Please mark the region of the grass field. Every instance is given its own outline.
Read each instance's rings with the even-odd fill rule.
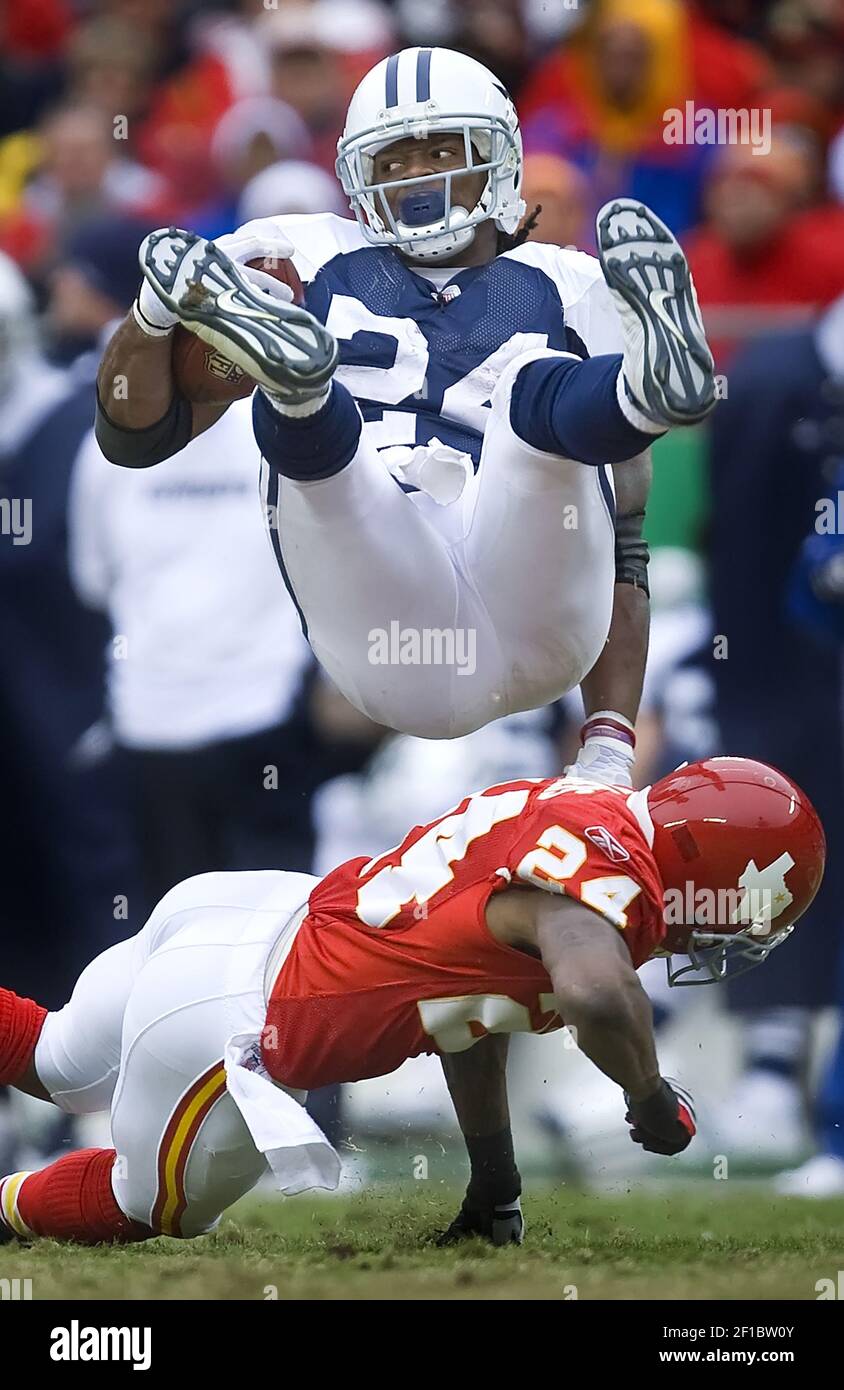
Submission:
[[[601,1197],[570,1192],[530,1196],[525,1205],[529,1237],[521,1249],[494,1250],[478,1243],[442,1251],[425,1242],[433,1230],[446,1224],[458,1204],[454,1192],[425,1193],[423,1183],[406,1196],[394,1189],[332,1199],[253,1197],[244,1201],[213,1235],[191,1242],[160,1240],[122,1249],[86,1249],[43,1242],[26,1249],[9,1245],[0,1249],[0,1277],[32,1278],[33,1298],[224,1299],[539,1299],[578,1299],[816,1299],[815,1283],[844,1269],[844,1202],[782,1201],[749,1189],[720,1193],[708,1189]]]

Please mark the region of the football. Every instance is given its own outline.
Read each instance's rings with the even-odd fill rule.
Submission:
[[[248,397],[255,388],[255,382],[238,366],[230,361],[222,352],[206,343],[179,323],[175,329],[172,346],[172,370],[177,389],[187,400],[197,404],[214,403],[227,404]],[[257,258],[247,263],[250,268],[261,270],[290,287],[296,303],[302,304],[304,296],[304,287],[292,261],[273,258]]]

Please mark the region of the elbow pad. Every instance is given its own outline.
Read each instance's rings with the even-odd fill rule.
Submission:
[[[625,515],[617,515],[615,523],[615,545],[616,583],[626,583],[642,590],[650,598],[647,570],[649,559],[649,546],[642,536],[642,532],[645,515],[643,510]]]
[[[95,435],[101,451],[110,462],[127,468],[146,468],[159,463],[179,452],[191,439],[193,427],[192,406],[188,400],[176,392],[166,413],[160,420],[142,429],[130,429],[115,424],[104,409],[97,392]]]

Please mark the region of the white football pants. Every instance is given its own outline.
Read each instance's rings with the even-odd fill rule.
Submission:
[[[181,882],[163,898],[139,933],[99,954],[83,971],[65,1008],[47,1015],[35,1052],[36,1073],[58,1107],[75,1115],[110,1109],[115,1160],[111,1187],[124,1214],[165,1234],[188,1237],[213,1229],[223,1211],[255,1185],[267,1166],[227,1088],[222,1058],[228,1039],[241,1028],[241,990],[232,987],[233,965],[240,980],[244,953],[254,952],[260,982],[272,940],[319,880],[310,875],[272,871],[204,874]]]
[[[512,361],[493,391],[479,468],[457,501],[441,507],[424,493],[403,493],[365,432],[348,467],[326,480],[302,483],[274,476],[262,465],[263,501],[277,529],[277,551],[290,591],[305,617],[311,646],[322,667],[350,702],[374,721],[405,733],[432,738],[459,737],[507,714],[547,705],[577,685],[594,665],[605,643],[611,619],[614,587],[614,528],[599,469],[535,450],[518,437],[510,425],[510,398],[517,373],[536,358],[565,355],[540,348]]]

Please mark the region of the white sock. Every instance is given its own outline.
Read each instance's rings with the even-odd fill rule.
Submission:
[[[315,414],[326,405],[330,395],[332,383],[329,382],[322,393],[305,401],[297,402],[280,397],[271,393],[264,388],[259,388],[271,406],[280,414],[295,418],[305,418]]]
[[[622,364],[617,376],[616,391],[619,405],[627,420],[637,429],[648,434],[659,435],[667,432],[668,426],[664,424],[657,424],[644,414],[634,403],[628,393]]]
[[[135,323],[145,335],[154,338],[162,338],[172,335],[175,325],[163,327],[155,324],[146,319],[137,299],[131,305],[131,310]]]

